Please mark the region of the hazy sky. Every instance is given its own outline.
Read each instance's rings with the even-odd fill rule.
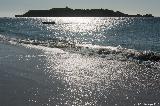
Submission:
[[[74,9],[77,8],[85,8],[83,9],[92,8],[98,8],[111,9],[115,11],[119,11],[130,14],[139,14],[137,13],[143,14],[150,13],[154,15],[155,16],[160,16],[160,0],[0,0],[0,15],[1,17],[5,17],[9,16],[12,17],[16,14],[21,14],[29,10],[30,9],[47,9],[59,7],[65,7],[67,6]]]

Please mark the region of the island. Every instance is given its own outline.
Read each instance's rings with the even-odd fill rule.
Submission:
[[[153,14],[140,15],[142,14],[133,15],[130,15],[123,13],[119,11],[115,11],[107,9],[101,9],[103,8],[99,9],[72,9],[68,7],[64,7],[66,8],[54,8],[47,10],[30,10],[22,15],[15,15],[15,17],[155,17],[151,15]]]

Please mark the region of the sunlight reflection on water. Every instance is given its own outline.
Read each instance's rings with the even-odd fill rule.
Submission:
[[[147,61],[143,63],[139,63],[128,59],[122,60],[118,59],[123,56],[116,54],[106,54],[106,56],[95,54],[89,55],[87,47],[84,47],[84,50],[80,51],[71,51],[75,48],[64,48],[60,49],[56,48],[51,48],[37,45],[24,44],[20,44],[28,49],[23,51],[19,48],[14,50],[13,47],[9,49],[3,48],[4,52],[0,51],[3,54],[0,58],[2,63],[1,67],[8,71],[9,70],[12,76],[2,76],[7,79],[7,78],[16,79],[15,84],[17,82],[21,83],[21,87],[14,86],[16,90],[13,89],[14,94],[17,94],[19,88],[27,98],[27,102],[35,104],[39,104],[43,106],[50,105],[65,106],[63,105],[72,106],[103,106],[122,105],[126,106],[131,105],[159,105],[159,99],[160,89],[159,91],[160,83],[160,63]],[[124,32],[128,31],[132,33],[134,31],[131,26],[131,29],[124,30],[123,28],[119,30],[121,26],[130,24],[127,18],[78,18],[70,17],[66,18],[41,18],[37,21],[32,20],[30,23],[32,25],[31,29],[22,28],[22,33],[25,29],[27,33],[32,35],[34,34],[39,36],[32,36],[36,39],[44,33],[46,34],[45,30],[50,31],[47,32],[48,36],[44,36],[43,41],[44,39],[51,40],[46,37],[60,37],[73,40],[77,40],[76,44],[77,43],[85,43],[85,42],[93,44],[95,42],[103,43],[109,40],[115,40],[114,44],[123,36]],[[53,25],[42,25],[41,20],[51,21],[55,20],[57,24]],[[35,26],[41,29],[40,31],[34,30]],[[121,31],[121,37],[115,35]],[[126,36],[120,40],[126,40]],[[25,25],[26,24],[21,24],[20,28]],[[17,78],[13,75],[21,76]],[[110,30],[113,33],[109,34]],[[90,46],[95,47],[94,44]],[[34,49],[33,53],[30,52]],[[128,28],[126,25],[124,28]],[[37,54],[36,50],[39,50]],[[10,55],[6,55],[7,52]],[[9,65],[12,68],[8,68]],[[115,36],[118,38],[113,38]],[[20,53],[19,55],[16,53]],[[28,24],[27,22],[24,23]]]
[[[45,52],[46,58],[46,66],[47,68],[45,72],[48,74],[50,79],[54,79],[55,75],[57,76],[57,79],[62,81],[65,86],[65,88],[58,88],[67,92],[62,93],[60,98],[63,100],[62,104],[71,105],[93,106],[110,104],[108,105],[125,104],[133,104],[138,105],[136,104],[139,100],[139,104],[140,102],[138,95],[146,95],[145,93],[153,89],[157,89],[158,77],[156,79],[155,76],[159,75],[158,68],[156,71],[154,68],[154,73],[153,73],[151,78],[149,74],[146,73],[151,72],[152,72],[153,69],[145,66],[141,66],[133,62],[126,61],[108,60],[106,58],[102,58],[91,56],[89,56],[78,54],[66,52],[54,49],[50,49],[52,50],[50,51]],[[150,95],[147,95],[146,98],[150,98]],[[146,82],[146,79],[150,79],[151,80]],[[122,101],[126,103],[121,103]],[[151,81],[154,80],[153,82]]]
[[[75,39],[74,40],[78,41],[78,43],[83,43],[87,42],[88,43],[101,42],[105,39],[106,39],[108,35],[107,34],[108,30],[114,29],[114,28],[119,26],[119,24],[128,23],[126,22],[130,19],[124,18],[125,19],[115,18],[106,18],[108,19],[101,17],[102,18],[96,17],[98,18],[88,17],[65,17],[61,18],[47,18],[44,20],[49,21],[53,20],[56,21],[57,25],[51,25],[47,26],[47,30],[53,31],[56,30],[61,32],[60,35],[70,39],[71,40]],[[58,32],[57,34],[54,34],[58,37],[59,36]]]

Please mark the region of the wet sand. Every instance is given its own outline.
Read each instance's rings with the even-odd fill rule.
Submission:
[[[43,47],[39,46],[31,45],[25,46],[15,45],[0,43],[0,102],[1,106],[51,106],[55,105],[60,106],[72,106],[70,105],[79,106],[116,106],[129,106],[151,105],[158,106],[160,102],[159,96],[160,92],[160,64],[157,62],[151,65],[141,64],[129,61],[121,61],[114,58],[109,59],[108,57],[103,58],[98,56],[92,56],[66,52],[60,49]]]

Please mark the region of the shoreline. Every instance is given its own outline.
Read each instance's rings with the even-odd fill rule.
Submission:
[[[10,38],[3,38],[3,36],[1,36],[0,39],[1,42],[7,43],[15,45],[17,44],[19,45],[23,44],[28,45],[39,46],[51,48],[55,48],[70,52],[75,52],[86,55],[94,56],[95,55],[107,57],[109,55],[120,55],[124,58],[121,60],[128,60],[130,59],[134,61],[135,60],[141,62],[149,61],[154,62],[160,62],[160,54],[155,52],[149,51],[138,51],[133,49],[123,48],[120,45],[116,47],[110,46],[103,46],[88,44],[90,45],[82,44],[76,44],[76,43],[65,40],[53,39],[49,41],[44,41],[30,40]],[[85,53],[86,51],[86,54]]]
[[[61,49],[44,47],[40,48],[39,46],[33,45],[8,45],[0,43],[0,47],[2,47],[0,53],[1,61],[0,65],[1,67],[0,76],[2,82],[1,86],[3,93],[3,98],[1,104],[8,105],[13,104],[17,106],[25,105],[32,105],[36,106],[49,103],[51,105],[63,103],[64,105],[66,101],[69,101],[68,105],[72,105],[74,101],[78,98],[82,102],[77,102],[78,105],[85,105],[86,102],[93,104],[97,101],[101,100],[103,102],[96,102],[97,105],[101,105],[106,103],[110,105],[134,105],[139,103],[144,104],[159,104],[160,101],[155,101],[159,96],[153,98],[150,94],[149,96],[147,92],[159,94],[157,86],[158,79],[152,79],[148,73],[152,72],[153,77],[157,75],[158,70],[159,67],[156,68],[156,62],[155,67],[149,67],[143,64],[138,64],[133,62],[125,61],[121,61],[114,59],[109,59],[91,56],[85,55],[80,55],[76,53],[71,53],[65,52]],[[3,54],[7,56],[2,56],[2,51],[4,51]],[[89,95],[85,97],[86,98],[84,101],[84,95]],[[150,79],[148,83],[148,79],[145,79],[146,77]],[[117,101],[108,101],[113,99]],[[103,96],[107,97],[108,99],[104,98]],[[90,95],[91,92],[94,95]],[[150,89],[155,89],[153,90],[150,91]],[[119,101],[119,96],[121,98]],[[64,99],[63,101],[59,100]],[[120,91],[124,91],[123,93]],[[94,101],[92,101],[94,97]],[[142,76],[145,75],[145,77]],[[77,95],[74,94],[77,93]]]

